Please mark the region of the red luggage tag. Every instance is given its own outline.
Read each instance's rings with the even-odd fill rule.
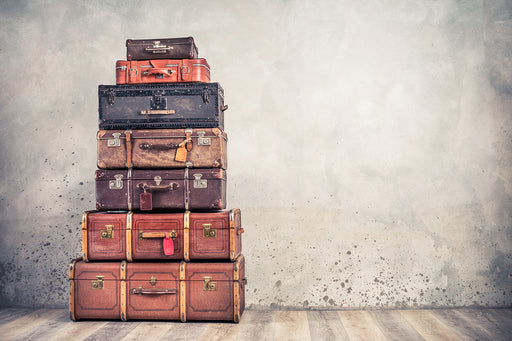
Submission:
[[[168,233],[166,231],[165,235],[165,239],[164,237],[163,242],[164,254],[167,255],[173,255],[174,253],[174,243],[172,237],[168,237]]]
[[[143,210],[152,210],[152,194],[146,192],[146,189],[144,189],[144,192],[140,194],[140,209]]]

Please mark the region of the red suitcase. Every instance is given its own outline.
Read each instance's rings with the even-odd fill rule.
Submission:
[[[234,260],[240,255],[242,247],[242,239],[241,235],[244,231],[241,225],[241,214],[240,209],[234,209],[230,211],[210,212],[158,213],[108,212],[84,212],[82,220],[82,257],[84,261],[113,260],[182,260]]]
[[[192,320],[223,321],[239,322],[245,307],[245,257],[241,255],[233,262],[185,263],[187,262],[161,263],[92,262],[84,262],[79,259],[74,261],[69,268],[69,312],[71,320],[90,319],[120,319],[124,321],[136,319],[147,320],[179,320],[183,322]]]
[[[161,60],[129,61],[117,61],[116,66],[116,84],[160,83],[179,82],[210,82],[210,67],[204,58],[199,59]]]
[[[226,172],[222,169],[204,168],[187,169],[157,170],[123,170],[97,170],[95,174],[96,186],[96,210],[140,210],[144,211],[157,210],[223,210],[226,206]]]

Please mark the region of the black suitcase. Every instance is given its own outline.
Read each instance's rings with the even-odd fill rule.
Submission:
[[[139,60],[162,59],[193,59],[198,57],[198,50],[194,42],[193,37],[188,37],[184,38],[147,39],[138,40],[130,39],[126,40],[127,54],[127,60]]]
[[[98,89],[99,99],[99,129],[141,129],[216,128],[224,129],[224,112],[228,108],[224,104],[224,93],[222,87],[217,83],[163,83],[159,84],[109,85],[99,85]]]

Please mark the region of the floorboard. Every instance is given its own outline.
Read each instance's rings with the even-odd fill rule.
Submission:
[[[309,324],[310,336],[311,340],[319,341],[326,340],[324,341],[339,340],[344,341],[349,339],[348,335],[343,325],[337,312],[335,311],[307,311],[307,317]]]
[[[309,333],[309,328],[307,318],[307,311],[276,311],[275,322],[274,340],[287,341],[311,340]]]
[[[464,315],[474,323],[478,323],[480,327],[486,330],[488,334],[492,335],[492,338],[496,340],[512,340],[512,335],[510,331],[510,327],[507,322],[503,322],[503,319],[495,314],[491,314],[490,310],[482,309],[460,309],[459,312]]]
[[[370,314],[379,328],[382,332],[387,340],[392,341],[401,341],[405,340],[412,341],[422,341],[424,339],[397,310],[380,310],[378,311],[371,311]]]
[[[256,341],[269,341],[274,340],[275,326],[275,311],[256,311],[246,310],[243,315],[240,322],[239,340]]]
[[[423,338],[428,341],[462,341],[462,339],[451,329],[444,324],[438,319],[428,310],[404,310],[400,312],[404,317]]]
[[[455,309],[352,311],[276,311],[246,310],[239,323],[158,321],[70,321],[67,309],[46,309],[0,308],[0,340],[18,341],[53,340],[84,340],[88,341],[105,340],[113,341],[150,340],[209,340],[233,340],[256,341],[275,340],[280,341],[295,340],[348,340],[352,341],[363,340],[411,341],[462,340],[479,340],[508,341],[512,340],[512,309],[479,309],[475,308]]]
[[[0,326],[0,340],[10,340],[15,338],[19,335],[26,333],[58,315],[63,313],[61,309],[40,309],[29,313],[21,317],[10,322]]]
[[[368,311],[339,311],[338,313],[345,329],[351,341],[360,340],[362,341],[371,340],[377,341],[386,340],[384,335]]]
[[[28,308],[1,308],[0,311],[0,326],[1,326],[34,311],[34,309]]]
[[[453,330],[464,340],[491,340],[495,337],[481,326],[478,320],[473,320],[462,314],[456,310],[452,309],[437,309],[431,311],[440,321]]]

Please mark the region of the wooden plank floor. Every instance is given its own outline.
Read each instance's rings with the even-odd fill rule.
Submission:
[[[167,340],[277,340],[281,341],[290,340],[372,340],[425,340],[429,341],[438,340],[512,340],[512,309],[456,309],[410,310],[336,311],[268,311],[246,310],[239,324],[223,323],[148,321],[123,322],[119,321],[70,321],[66,309],[44,309],[32,310],[24,308],[0,308],[0,340]]]

